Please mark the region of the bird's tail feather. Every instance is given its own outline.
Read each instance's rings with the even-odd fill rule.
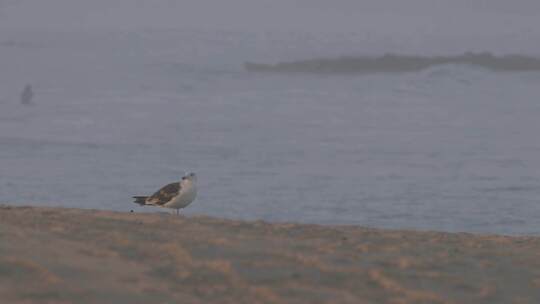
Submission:
[[[134,202],[135,203],[141,205],[145,205],[146,203],[146,199],[149,197],[147,196],[133,196]]]

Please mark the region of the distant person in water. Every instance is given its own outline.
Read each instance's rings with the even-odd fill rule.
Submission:
[[[34,95],[34,93],[30,84],[27,84],[24,88],[21,94],[20,100],[21,102],[21,104],[28,105],[32,104],[32,100]]]

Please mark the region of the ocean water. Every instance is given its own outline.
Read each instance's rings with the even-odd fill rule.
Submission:
[[[363,50],[363,42],[350,37],[283,33],[255,34],[185,30],[163,31],[82,33],[11,32],[0,36],[0,202],[16,205],[59,206],[142,212],[160,212],[164,210],[133,205],[130,196],[149,194],[191,170],[199,175],[199,197],[184,212],[189,215],[200,214],[239,219],[357,225],[375,227],[540,235],[540,72],[496,73],[488,70],[456,65],[438,66],[414,73],[349,75],[285,74],[263,74],[244,71],[243,61],[267,62],[353,54]],[[33,106],[19,105],[19,94],[26,83],[32,83],[35,95]]]

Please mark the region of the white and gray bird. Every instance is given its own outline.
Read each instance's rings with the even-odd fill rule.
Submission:
[[[193,202],[197,194],[197,188],[196,184],[197,180],[195,173],[190,173],[182,177],[181,181],[171,183],[163,187],[152,195],[150,196],[133,196],[134,202],[140,205],[144,205],[164,207],[174,209],[176,209],[176,213],[179,214],[179,210],[186,207]]]

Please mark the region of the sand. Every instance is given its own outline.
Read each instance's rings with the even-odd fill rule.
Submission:
[[[187,217],[159,213],[145,214],[73,209],[1,206],[0,211],[0,303],[397,303],[540,303],[540,238],[373,229],[348,226],[326,226],[295,224],[276,224],[219,219],[201,216]]]

